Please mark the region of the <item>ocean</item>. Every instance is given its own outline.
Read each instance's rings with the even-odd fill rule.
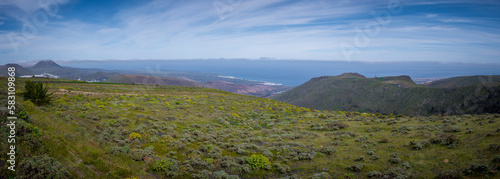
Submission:
[[[80,68],[95,68],[107,70],[126,70],[159,71],[194,72],[207,72],[216,73],[222,76],[251,80],[262,81],[277,84],[282,84],[292,86],[297,86],[315,77],[324,76],[335,76],[347,72],[355,72],[364,75],[369,78],[374,77],[394,76],[407,75],[413,78],[438,78],[460,76],[485,75],[500,75],[500,64],[449,63],[427,62],[358,62],[336,61],[317,61],[295,60],[256,60],[234,59],[230,60],[226,59],[211,59],[207,60],[114,60],[92,61],[56,61],[59,65]]]

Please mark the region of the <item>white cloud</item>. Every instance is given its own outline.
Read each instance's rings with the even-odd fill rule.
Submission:
[[[211,1],[197,1],[197,3],[170,0],[166,1],[155,0],[150,3],[123,9],[111,17],[112,23],[90,23],[76,20],[56,21],[28,43],[22,46],[21,51],[17,53],[4,53],[0,60],[7,59],[29,60],[40,59],[177,59],[204,58],[257,58],[264,57],[299,59],[346,60],[339,46],[342,42],[353,44],[358,34],[354,30],[355,26],[363,29],[365,23],[376,20],[369,15],[370,10],[383,8],[386,2],[372,1],[314,1],[292,2],[280,0],[237,1],[228,17],[221,19]],[[403,60],[464,60],[475,55],[485,60],[495,59],[500,43],[500,36],[494,31],[497,27],[487,30],[480,28],[471,29],[452,23],[441,23],[447,20],[459,20],[464,18],[446,16],[436,13],[394,16],[388,25],[383,26],[379,35],[370,37],[371,43],[365,48],[360,48],[360,53],[354,55],[352,60],[388,60],[392,61]],[[480,21],[475,20],[468,23],[491,23],[487,18]],[[0,46],[0,51],[10,51],[10,45]],[[444,1],[424,1],[428,4],[448,3]],[[480,48],[473,44],[497,44]],[[368,16],[368,18],[351,18],[354,16]],[[423,4],[404,1],[410,5]]]

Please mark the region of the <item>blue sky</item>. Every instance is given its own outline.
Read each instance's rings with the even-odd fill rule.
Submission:
[[[481,63],[500,63],[500,0],[437,0],[433,1],[419,0],[203,0],[116,0],[104,1],[82,0],[1,0],[0,5],[0,63],[46,59],[61,60],[151,59],[181,59],[240,58],[257,59],[261,58],[348,61],[423,61]]]

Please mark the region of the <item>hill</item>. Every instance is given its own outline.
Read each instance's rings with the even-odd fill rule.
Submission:
[[[484,84],[494,82],[500,82],[500,75],[479,75],[475,76],[464,76],[448,78],[430,82],[428,83],[423,84],[424,86],[435,87],[461,87],[473,85]]]
[[[500,115],[490,114],[476,115],[419,117],[389,116],[343,111],[320,111],[299,107],[269,99],[235,94],[209,88],[145,85],[109,84],[46,79],[39,79],[50,84],[50,92],[54,92],[54,101],[49,106],[35,106],[21,97],[17,98],[16,143],[16,173],[8,170],[9,162],[0,162],[0,178],[11,178],[16,174],[18,178],[49,178],[282,178],[409,178],[498,177],[500,155],[498,124]],[[0,120],[0,140],[7,141],[9,134],[8,120],[3,114]],[[0,101],[6,102],[5,77],[1,79]],[[9,153],[8,142],[0,142],[0,153]],[[18,79],[18,90],[22,92],[25,79]],[[9,155],[0,155],[0,161],[6,161]]]
[[[159,85],[180,86],[185,86],[200,87],[203,85],[202,84],[192,81],[179,79],[162,77],[157,77],[142,75],[118,75],[107,80],[106,82],[115,83],[137,84],[155,85]]]
[[[19,77],[17,76],[27,75],[31,75],[32,73],[31,71],[17,64],[6,64],[2,66],[0,66],[0,71],[1,71],[4,73],[0,74],[0,76],[7,76],[7,72],[9,67],[15,67],[16,71],[16,76]]]
[[[163,77],[142,75],[120,75],[109,79],[105,82],[114,83],[139,84],[154,85],[182,86],[201,87],[212,88],[234,93],[241,94],[263,97],[265,97],[279,91],[283,91],[288,89],[291,87],[280,85],[266,85],[259,82],[252,81],[247,83],[243,80],[235,80],[231,79],[227,80],[223,78],[216,81],[208,81],[204,83],[200,83],[185,77],[190,75],[180,76],[174,76],[178,78]]]
[[[42,68],[62,68],[61,66],[51,60],[43,60],[38,62],[33,66],[31,68],[39,69]]]
[[[235,93],[263,97],[267,97],[280,92],[285,91],[291,88],[290,86],[269,83],[265,82],[248,80],[222,76],[216,73],[192,72],[181,72],[150,70],[137,70],[133,71],[111,70],[92,69],[74,68],[61,66],[54,62],[49,60],[44,61],[40,61],[31,67],[23,68],[18,65],[19,69],[19,75],[29,75],[47,73],[60,76],[61,79],[81,80],[85,81],[118,83],[137,84],[146,84],[169,85],[183,86],[204,87],[222,90]]]
[[[443,114],[464,114],[487,113],[500,113],[500,83],[496,82],[488,83],[488,85],[476,85],[454,88],[433,88],[418,86],[408,76],[373,78],[362,78],[348,74],[346,75],[314,78],[307,82],[286,92],[280,94],[273,97],[274,99],[299,106],[323,110],[341,110],[365,112],[388,114],[422,115]]]

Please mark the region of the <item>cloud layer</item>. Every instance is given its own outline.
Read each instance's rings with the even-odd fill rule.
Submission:
[[[142,1],[127,4],[121,1],[105,4],[99,4],[88,1],[67,1],[45,0],[43,4],[33,0],[13,1],[0,1],[0,60],[4,63],[16,61],[27,61],[41,59],[71,60],[130,59],[179,59],[210,58],[256,58],[267,57],[280,59],[343,60],[368,61],[429,61],[498,63],[500,52],[500,15],[496,10],[500,8],[499,1],[470,1],[466,0],[446,1],[402,1],[394,0],[382,1],[360,0],[355,1],[311,0],[253,0],[249,1],[237,0],[212,0],[186,1],[164,0]],[[30,23],[35,30],[27,28]]]

